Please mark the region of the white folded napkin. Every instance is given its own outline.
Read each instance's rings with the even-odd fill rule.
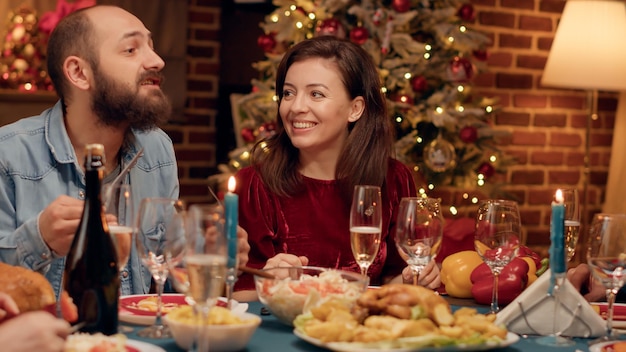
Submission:
[[[509,331],[519,334],[538,335],[549,335],[555,332],[553,326],[555,310],[555,302],[554,297],[548,295],[548,289],[550,285],[550,270],[543,274],[530,286],[526,289],[512,302],[497,314],[496,323],[506,325]],[[592,337],[605,335],[606,323],[577,290],[571,284],[568,280],[564,280],[564,284],[559,288],[560,302],[557,320],[558,328],[562,329],[571,322],[562,334],[563,336],[580,337]]]

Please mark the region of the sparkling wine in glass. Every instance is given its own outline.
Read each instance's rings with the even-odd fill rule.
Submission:
[[[138,253],[143,263],[149,270],[156,284],[157,296],[157,307],[155,324],[138,332],[138,336],[158,339],[171,337],[171,333],[167,327],[162,324],[162,295],[165,283],[169,274],[169,263],[168,256],[172,255],[166,251],[166,242],[169,235],[168,231],[172,228],[170,223],[178,218],[178,214],[184,211],[184,202],[178,199],[164,198],[146,198],[141,201],[137,215],[135,241]]]
[[[441,246],[442,237],[443,233],[444,221],[438,200],[432,198],[412,197],[406,197],[401,199],[396,226],[395,242],[401,256],[407,263],[411,269],[413,274],[413,284],[417,286],[420,272],[427,266],[429,262],[435,258]]]
[[[575,254],[575,252],[578,241],[580,230],[580,206],[578,193],[577,189],[563,189],[562,191],[565,209],[564,222],[564,226],[565,232],[564,236],[565,240],[566,256],[566,261],[569,262]]]
[[[607,305],[606,333],[605,335],[589,343],[590,344],[613,340],[618,337],[613,329],[613,321],[615,297],[620,288],[626,283],[626,214],[605,214],[601,213],[594,216],[591,223],[589,232],[590,238],[590,243],[587,258],[593,277],[600,282],[606,289]]]
[[[479,206],[477,213],[475,225],[475,248],[477,252],[483,260],[489,267],[494,277],[491,306],[490,312],[495,314],[499,311],[498,302],[498,282],[499,276],[502,270],[517,254],[520,243],[520,238],[521,224],[518,207],[516,201],[491,199],[482,202]]]
[[[187,239],[188,244],[185,259],[189,282],[187,295],[194,303],[194,310],[201,327],[206,326],[210,309],[215,306],[217,300],[224,291],[227,272],[228,249],[225,231],[224,208],[220,205],[197,205],[190,206],[186,223]],[[208,337],[204,336],[206,329],[200,328],[196,336],[198,351],[209,351]]]
[[[125,294],[130,294],[131,290],[130,286],[123,277],[123,272],[128,269],[126,267],[130,255],[132,243],[132,235],[134,231],[135,221],[135,215],[134,200],[132,196],[132,189],[130,184],[121,184],[107,184],[103,187],[102,194],[104,198],[103,201],[109,233],[113,241],[116,250],[117,260],[117,265],[121,276],[120,295]],[[133,328],[126,326],[118,325],[118,332],[123,333],[133,332]]]
[[[102,194],[106,196],[104,200],[105,215],[107,213],[107,224],[109,228],[109,232],[116,248],[118,267],[121,272],[125,270],[130,254],[132,239],[133,228],[135,224],[135,212],[132,194],[132,189],[130,184],[118,184],[114,185],[105,185]]]
[[[350,239],[352,252],[355,259],[361,270],[361,275],[367,275],[367,270],[377,256],[381,240],[382,218],[382,209],[381,192],[380,187],[368,185],[356,185],[354,189],[353,197],[350,214]]]

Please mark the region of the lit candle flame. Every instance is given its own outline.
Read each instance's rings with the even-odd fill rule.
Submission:
[[[555,196],[555,198],[556,202],[560,204],[564,203],[564,199],[563,194],[561,189],[557,189]]]
[[[236,180],[234,176],[230,176],[228,183],[228,191],[230,192],[234,192],[236,187]]]

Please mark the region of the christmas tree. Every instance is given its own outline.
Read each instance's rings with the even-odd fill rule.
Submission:
[[[21,91],[30,92],[41,90],[52,90],[53,87],[47,73],[45,60],[47,36],[38,29],[38,18],[36,12],[31,8],[23,5],[9,14],[9,20],[3,38],[2,50],[0,54],[0,88],[17,89]]]
[[[507,133],[493,128],[492,117],[497,102],[483,97],[473,96],[471,81],[486,65],[488,39],[484,34],[471,30],[471,24],[475,18],[473,5],[457,0],[395,0],[379,2],[368,0],[359,1],[343,0],[274,0],[275,9],[260,25],[264,32],[258,39],[258,44],[265,53],[266,59],[254,64],[259,73],[259,78],[252,81],[253,91],[239,99],[233,107],[243,146],[231,152],[229,166],[222,165],[222,172],[231,173],[247,165],[250,146],[274,133],[277,107],[274,86],[276,68],[286,49],[298,42],[315,36],[330,35],[349,39],[363,47],[372,57],[379,68],[383,91],[387,98],[389,117],[395,124],[398,138],[396,144],[397,158],[414,169],[421,187],[451,186],[466,189],[482,188],[485,194],[491,192],[485,188],[497,173],[503,172],[510,161],[498,147],[497,137]]]

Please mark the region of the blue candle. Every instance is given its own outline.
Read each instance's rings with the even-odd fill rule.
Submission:
[[[561,189],[556,190],[555,202],[552,202],[552,211],[550,231],[550,237],[551,243],[549,252],[550,258],[550,268],[553,274],[561,274],[566,272],[566,265],[564,239],[564,215],[565,211],[564,200]]]
[[[228,255],[228,262],[227,264],[229,268],[235,268],[237,265],[237,254],[238,250],[237,241],[238,211],[238,195],[234,193],[236,185],[235,177],[231,176],[228,182],[228,193],[224,196],[225,212],[225,228],[227,241]]]

